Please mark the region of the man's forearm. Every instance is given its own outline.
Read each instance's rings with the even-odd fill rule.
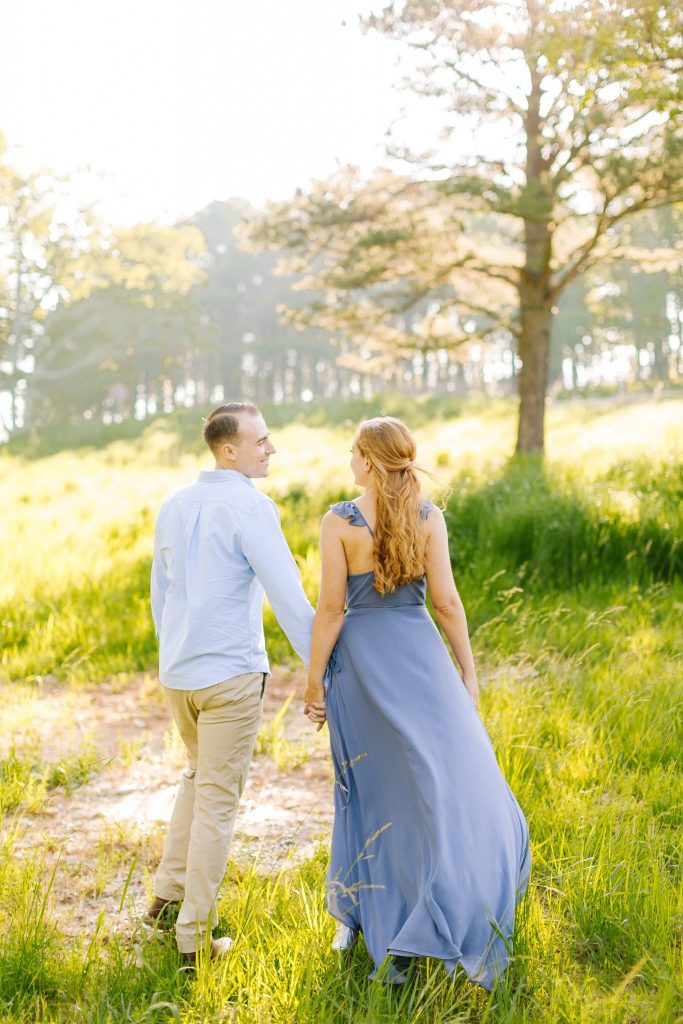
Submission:
[[[303,590],[297,574],[296,581],[292,580],[292,584],[288,598],[279,593],[275,596],[266,592],[276,617],[289,642],[306,666],[308,666],[310,658],[311,629],[314,616],[314,611]]]
[[[151,574],[150,597],[151,611],[157,638],[159,638],[166,594],[167,584],[163,571],[155,558],[152,568]]]
[[[274,614],[293,648],[307,666],[310,659],[310,643],[311,629],[314,613],[303,588],[298,568],[280,528],[279,517],[272,502],[265,502],[258,506],[245,524],[242,536],[242,551],[263,587]]]

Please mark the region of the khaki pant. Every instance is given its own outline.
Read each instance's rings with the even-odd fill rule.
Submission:
[[[217,922],[216,899],[225,873],[238,804],[245,782],[261,717],[265,674],[258,672],[241,675],[199,690],[189,691],[164,688],[180,735],[187,749],[189,766],[183,777],[172,815],[161,863],[155,881],[155,895],[165,900],[183,900],[176,926],[176,936],[181,952],[194,952]]]

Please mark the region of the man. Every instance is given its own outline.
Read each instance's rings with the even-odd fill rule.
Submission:
[[[215,469],[201,472],[197,481],[172,494],[163,504],[156,524],[151,582],[152,611],[160,647],[160,677],[188,754],[189,766],[182,779],[155,884],[155,898],[142,919],[147,926],[170,928],[179,907],[175,929],[179,949],[190,964],[205,950],[212,958],[226,954],[231,939],[211,939],[211,931],[217,923],[216,900],[226,868],[235,817],[261,718],[264,688],[269,668],[264,642],[262,609],[264,590],[279,622],[297,653],[308,665],[313,611],[303,590],[298,570],[281,530],[278,511],[272,499],[256,490],[252,480],[267,477],[270,456],[276,452],[259,409],[247,403],[230,403],[216,408],[205,421],[204,438],[215,458]]]

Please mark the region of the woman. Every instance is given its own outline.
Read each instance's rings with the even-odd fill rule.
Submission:
[[[440,957],[450,973],[460,961],[470,978],[489,990],[505,969],[516,904],[527,888],[531,862],[527,822],[499,767],[487,733],[477,712],[478,686],[464,610],[453,580],[443,512],[421,498],[414,438],[402,421],[385,416],[362,422],[354,439],[350,466],[363,494],[357,501],[340,501],[323,517],[321,529],[322,580],[315,620],[304,711],[319,728],[328,720],[335,777],[335,816],[327,891],[328,911],[339,921],[334,947],[346,949],[361,931],[376,970],[389,955],[388,980],[405,981],[402,971],[414,956]],[[438,620],[456,656],[458,672],[424,604],[427,588]]]

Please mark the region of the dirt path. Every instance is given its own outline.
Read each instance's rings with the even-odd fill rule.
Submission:
[[[31,735],[39,738],[41,758],[54,759],[85,745],[100,766],[85,783],[69,792],[57,787],[37,814],[18,813],[12,819],[23,831],[17,848],[44,854],[46,875],[57,865],[52,894],[54,915],[66,934],[89,933],[102,911],[117,930],[133,928],[135,916],[147,903],[185,757],[157,681],[145,674],[122,686],[107,684],[77,694],[54,687],[35,700],[35,707],[22,709],[20,724],[29,720]],[[262,743],[270,752],[255,754],[238,813],[231,855],[236,862],[254,863],[267,873],[310,854],[319,839],[328,837],[332,818],[332,773],[327,750],[327,730],[317,734],[301,713],[296,695],[284,716],[279,713],[290,694],[302,693],[303,677],[276,668],[267,685]]]

